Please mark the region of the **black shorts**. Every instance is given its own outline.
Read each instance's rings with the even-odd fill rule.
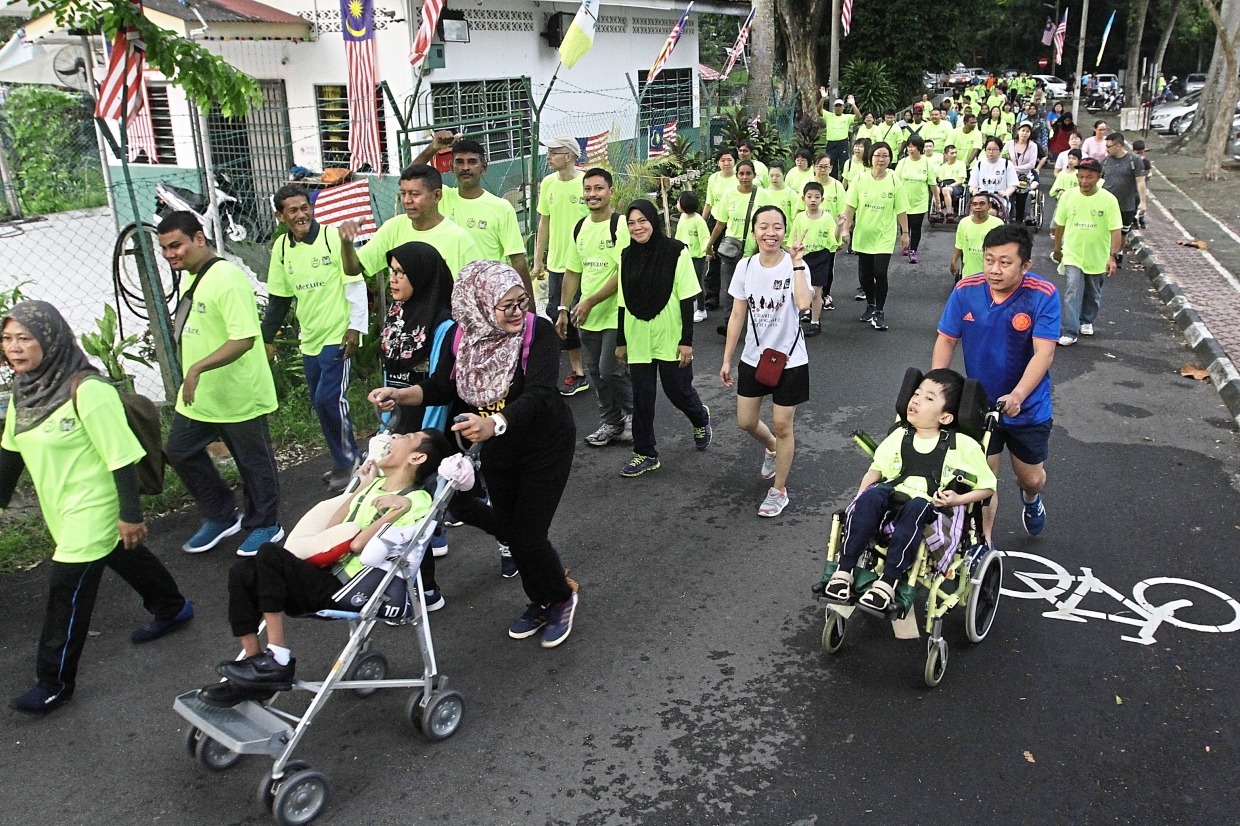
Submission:
[[[761,398],[770,395],[774,404],[787,407],[794,407],[809,400],[809,375],[808,364],[792,368],[785,368],[776,387],[772,388],[758,382],[755,377],[756,368],[742,361],[739,365],[737,383],[737,396],[752,398]]]
[[[1014,427],[1001,422],[991,435],[988,447],[988,455],[998,455],[1006,448],[1012,456],[1026,464],[1033,465],[1043,464],[1049,456],[1049,440],[1053,427],[1053,418],[1040,423],[1021,427]]]
[[[805,253],[804,262],[809,269],[811,286],[816,287],[830,287],[832,283],[835,253],[826,249]]]

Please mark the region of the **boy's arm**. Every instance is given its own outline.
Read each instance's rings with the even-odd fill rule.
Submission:
[[[856,495],[860,496],[866,489],[882,480],[882,475],[879,471],[871,469],[863,476]]]

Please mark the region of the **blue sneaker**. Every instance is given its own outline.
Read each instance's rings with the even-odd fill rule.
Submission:
[[[699,450],[704,450],[710,445],[713,436],[713,432],[710,415],[710,407],[703,405],[707,415],[707,421],[704,427],[693,429],[695,447]]]
[[[542,648],[552,648],[557,646],[567,639],[571,632],[577,604],[577,594],[573,593],[570,599],[558,605],[546,607],[546,625],[544,629],[541,644]]]
[[[447,555],[449,550],[447,536],[441,529],[434,534],[433,533],[430,545],[434,557],[439,558]]]
[[[530,603],[524,613],[509,627],[509,636],[514,639],[525,639],[536,633],[547,624],[547,609],[536,603]]]
[[[285,535],[283,528],[278,524],[252,530],[237,551],[237,555],[245,557],[254,556],[262,545],[269,542],[274,543],[283,539]]]
[[[638,454],[634,454],[630,461],[621,469],[620,474],[622,477],[629,478],[638,477],[646,472],[659,469],[662,466],[657,457],[646,456]]]
[[[1042,532],[1046,519],[1046,511],[1039,493],[1031,503],[1022,500],[1023,507],[1022,520],[1025,530],[1032,536],[1037,536]]]
[[[192,603],[187,598],[176,616],[167,620],[161,620],[155,619],[137,628],[131,635],[131,641],[135,643],[143,643],[152,641],[183,625],[193,618],[194,612]]]
[[[424,597],[426,605],[426,610],[428,613],[440,610],[445,606],[446,602],[440,590],[438,589],[429,589],[424,592]]]
[[[501,573],[503,578],[512,578],[518,575],[519,571],[517,566],[511,554],[509,546],[501,543],[499,547],[501,558]]]
[[[73,689],[63,689],[55,695],[39,684],[10,701],[9,706],[15,710],[33,714],[46,714],[65,704],[72,697]]]
[[[237,533],[241,530],[242,514],[236,511],[230,521],[207,521],[202,526],[182,547],[183,551],[189,553],[200,553],[212,549],[224,539]]]

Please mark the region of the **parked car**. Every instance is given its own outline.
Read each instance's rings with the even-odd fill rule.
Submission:
[[[1177,100],[1155,106],[1152,111],[1150,128],[1161,134],[1175,134],[1180,122],[1185,116],[1195,112],[1200,100],[1201,92],[1197,91],[1186,95]]]
[[[945,76],[945,84],[951,86],[962,86],[968,83],[972,76],[972,70],[966,67],[961,63],[957,63]]]
[[[1195,112],[1182,117],[1177,124],[1174,130],[1175,134],[1182,135],[1186,133],[1191,126],[1194,120]],[[1233,127],[1240,122],[1240,103],[1238,103],[1234,114]]]
[[[1053,75],[1031,75],[1043,85],[1050,99],[1056,99],[1067,98],[1069,94],[1067,82]]]
[[[1120,84],[1117,75],[1113,74],[1096,74],[1098,90],[1103,91],[1113,89],[1118,89]]]
[[[1206,86],[1207,75],[1204,73],[1192,73],[1187,76],[1184,82],[1184,90],[1186,94],[1202,90]]]
[[[1227,153],[1234,159],[1240,161],[1240,116],[1233,119],[1232,130],[1232,136],[1227,149]]]

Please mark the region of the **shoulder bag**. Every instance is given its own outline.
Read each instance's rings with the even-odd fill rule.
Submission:
[[[774,388],[778,385],[790,354],[771,348],[764,348],[761,352],[754,376],[756,381],[764,386]],[[760,347],[761,345],[751,307],[747,302],[747,307],[751,324],[755,337],[755,343]],[[797,333],[790,351],[794,351],[799,342],[802,331],[798,323]]]
[[[731,265],[737,262],[743,255],[750,227],[750,219],[757,192],[756,185],[751,193],[746,212],[742,238],[739,240],[731,236],[725,235],[721,240],[716,249],[716,253]]]

